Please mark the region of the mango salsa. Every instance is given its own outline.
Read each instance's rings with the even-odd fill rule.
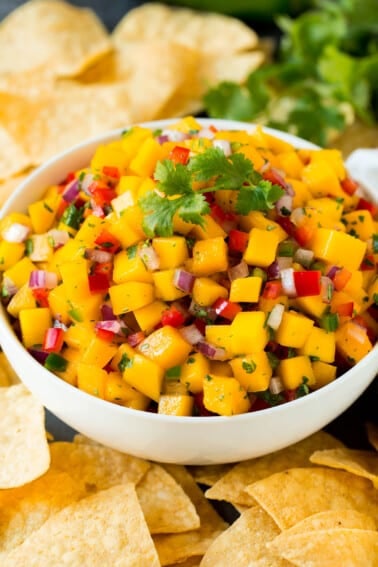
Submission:
[[[251,132],[203,127],[200,121],[188,116],[160,131],[135,125],[114,141],[98,146],[88,166],[54,182],[25,212],[11,212],[0,220],[0,286],[2,303],[25,348],[64,382],[108,403],[174,417],[230,416],[282,404],[326,386],[374,350],[378,331],[378,264],[377,208],[351,179],[337,150],[301,150],[258,127]]]

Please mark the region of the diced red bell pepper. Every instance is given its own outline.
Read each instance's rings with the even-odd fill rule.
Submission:
[[[295,228],[294,233],[294,237],[297,241],[300,246],[305,246],[310,242],[314,235],[315,229],[314,227],[308,224],[305,224]]]
[[[228,246],[230,251],[243,253],[246,249],[248,244],[249,234],[239,230],[233,229],[229,231],[228,240]]]
[[[199,331],[204,335],[206,334],[206,321],[203,320],[205,319],[197,318],[194,320],[194,324]]]
[[[297,396],[296,394],[296,390],[294,389],[288,389],[283,392],[286,402],[289,402],[295,400]]]
[[[340,304],[336,306],[331,310],[336,313],[341,317],[352,317],[353,313],[354,306],[354,302],[353,301]]]
[[[102,170],[103,174],[108,177],[118,180],[120,177],[120,172],[118,167],[112,166],[104,166]]]
[[[283,177],[276,171],[272,169],[267,169],[262,175],[264,179],[271,182],[272,184],[277,185],[285,189],[287,188],[287,185]]]
[[[185,165],[188,163],[190,154],[190,150],[187,148],[180,146],[175,146],[170,153],[170,159],[176,164],[180,164]]]
[[[293,273],[295,286],[297,293],[297,297],[304,297],[308,296],[319,295],[321,291],[321,272],[318,270],[310,270],[306,271],[294,271]]]
[[[33,288],[32,290],[32,294],[36,301],[39,307],[49,307],[48,297],[49,293],[49,289],[39,288]]]
[[[113,339],[115,335],[115,333],[111,331],[105,329],[97,328],[96,330],[96,334],[98,338],[106,342],[112,342]]]
[[[378,214],[378,206],[371,202],[362,198],[360,198],[357,205],[356,209],[359,210],[366,210],[370,212],[373,218]]]
[[[353,195],[358,188],[359,187],[358,183],[353,180],[352,179],[348,177],[341,181],[341,186],[344,192],[348,194],[349,195]]]
[[[182,326],[185,321],[185,318],[182,312],[173,305],[169,309],[165,310],[162,315],[161,322],[162,326],[171,326],[176,328]]]
[[[266,282],[262,295],[263,298],[268,299],[275,299],[281,295],[282,295],[282,285],[280,280],[273,280]]]
[[[135,347],[145,339],[145,335],[144,332],[140,331],[128,335],[127,339],[127,343],[132,347],[134,348]]]
[[[351,272],[345,268],[340,269],[336,271],[336,272],[332,279],[333,281],[334,286],[337,291],[341,291],[346,285],[351,278],[352,276]]]
[[[110,262],[96,263],[93,267],[93,274],[97,274],[106,275],[109,281],[110,279],[113,267],[113,263],[109,261]]]
[[[52,327],[48,328],[45,334],[43,345],[43,350],[47,352],[60,352],[62,348],[64,340],[64,329],[57,327],[58,328]]]
[[[108,252],[112,254],[116,253],[120,249],[121,245],[120,241],[106,229],[104,229],[95,240],[95,243]]]
[[[286,231],[289,236],[294,237],[296,232],[296,227],[292,221],[291,222],[290,217],[286,216],[278,215],[276,219],[276,222]]]
[[[209,128],[209,130],[213,132],[214,133],[218,132],[218,130],[214,125],[210,125]]]
[[[360,269],[363,271],[375,270],[376,264],[375,259],[373,254],[369,254],[365,256],[361,264]]]
[[[242,310],[241,306],[237,303],[232,302],[224,298],[218,298],[211,307],[215,310],[216,314],[224,318],[232,321],[238,313],[240,313]]]
[[[97,206],[102,207],[105,205],[109,205],[110,203],[117,195],[115,190],[99,182],[95,181],[89,186],[89,189],[88,189],[92,196],[94,202]]]
[[[110,284],[108,276],[104,274],[100,274],[96,273],[98,274],[93,274],[88,276],[89,288],[91,293],[94,294],[99,293],[104,294],[108,292],[109,286]]]
[[[58,206],[56,215],[59,220],[62,216],[64,212],[69,205],[69,203],[63,199],[62,198]]]

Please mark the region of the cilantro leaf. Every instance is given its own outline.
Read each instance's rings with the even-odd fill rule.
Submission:
[[[240,214],[247,215],[251,210],[266,211],[272,209],[276,201],[284,194],[284,190],[277,185],[272,185],[269,181],[261,180],[256,186],[242,186],[239,192],[235,208],[236,212]]]
[[[158,181],[157,187],[166,195],[172,196],[175,195],[179,195],[192,192],[191,179],[188,169],[182,163],[175,164],[170,160],[158,161],[154,174],[155,181]]]
[[[240,188],[243,183],[253,175],[254,171],[252,162],[246,158],[243,154],[234,154],[228,159],[220,148],[209,148],[204,152],[194,157],[190,160],[189,169],[193,175],[195,181],[209,181],[213,178],[216,178],[211,190],[222,189],[235,190]]]
[[[183,198],[177,210],[180,218],[186,222],[197,224],[203,227],[205,223],[203,216],[210,212],[210,208],[203,194],[198,192],[193,192],[191,195],[185,196],[185,199]]]

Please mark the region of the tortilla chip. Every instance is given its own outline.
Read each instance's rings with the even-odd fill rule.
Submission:
[[[107,32],[104,26],[92,10],[75,7],[60,0],[31,0],[9,14],[2,22],[0,28],[0,51],[2,55],[0,62],[0,72],[20,72],[42,68],[57,76],[75,76],[97,59],[112,49],[112,45]]]
[[[322,511],[331,510],[352,509],[370,515],[376,522],[378,518],[378,494],[370,481],[347,472],[318,467],[320,468],[294,468],[274,474],[250,485],[246,489],[271,516],[281,529],[287,529],[307,517]]]
[[[221,14],[198,12],[184,8],[173,8],[157,3],[147,3],[128,12],[116,27],[112,35],[114,41],[117,46],[121,46],[124,42],[132,40],[144,40],[157,39],[161,37],[174,38],[174,42],[204,53],[219,56],[227,54],[231,51],[235,52],[255,48],[258,43],[258,37],[252,29],[239,20]]]
[[[316,532],[288,535],[284,532],[276,539],[266,545],[274,553],[300,567],[317,567],[334,566],[375,567],[378,554],[378,532],[366,530],[341,528],[337,529],[322,530]]]
[[[310,466],[309,457],[316,449],[339,447],[344,445],[335,438],[320,430],[319,432],[289,447],[268,455],[254,459],[247,460],[236,465],[222,478],[205,493],[207,498],[219,500],[225,500],[234,504],[245,506],[251,506],[256,503],[253,497],[249,493],[245,492],[245,488],[249,485],[255,482],[278,472],[283,471],[291,467]]]
[[[206,551],[212,541],[225,529],[227,525],[218,515],[205,498],[203,494],[191,476],[184,467],[176,465],[164,465],[164,467],[182,487],[193,503],[200,518],[200,528],[183,534],[161,535],[154,535],[153,539],[162,565],[167,565],[180,562],[194,556],[203,555]]]
[[[226,474],[234,465],[232,464],[221,464],[219,465],[212,465],[192,466],[188,467],[189,472],[190,472],[197,483],[204,484],[208,486],[212,486]]]
[[[370,444],[378,451],[378,425],[374,423],[371,422],[366,424],[366,427],[368,439]]]
[[[241,53],[232,53],[221,57],[217,56],[206,56],[200,59],[200,74],[202,82],[206,87],[205,90],[223,81],[231,81],[239,83],[243,83],[251,72],[261,66],[265,59],[265,54],[261,51],[256,51]]]
[[[22,147],[12,136],[7,130],[0,125],[0,181],[5,179],[24,170],[31,165],[31,160]]]
[[[102,445],[86,436],[82,434],[75,434],[73,438],[73,442],[79,444],[93,445],[98,446],[102,446]]]
[[[146,461],[132,456],[121,453],[112,449],[100,446],[95,446],[65,442],[56,442],[50,444],[51,460],[51,468],[57,470],[69,473],[78,483],[82,483],[92,492],[105,489],[123,483],[130,482],[137,484],[142,478],[151,465]]]
[[[10,386],[14,384],[20,383],[18,376],[13,369],[4,353],[0,349],[0,387],[5,387]],[[0,185],[0,193],[1,191],[1,183]],[[1,207],[1,201],[0,204]]]
[[[23,174],[12,177],[9,178],[0,183],[0,207],[2,207],[5,202],[18,187],[26,178],[30,174],[31,170],[28,170],[28,172]]]
[[[50,455],[44,427],[44,408],[36,398],[20,383],[6,388],[0,388],[0,488],[12,488],[21,486],[36,479],[46,472],[50,463]]]
[[[311,462],[316,464],[344,470],[356,475],[366,478],[372,481],[375,487],[378,488],[378,455],[372,451],[355,450],[344,448],[337,449],[332,449],[321,451],[317,451],[313,453],[310,458]]]
[[[351,529],[374,530],[376,529],[376,523],[373,518],[365,514],[352,509],[342,509],[338,510],[325,510],[327,511],[317,513],[304,519],[282,533],[283,539],[288,535],[320,531],[318,530],[339,529]],[[276,541],[281,537],[281,536],[277,536]]]
[[[196,557],[192,557],[178,564],[176,563],[169,566],[167,567],[199,567],[201,563],[202,557],[203,556],[200,556]]]
[[[287,561],[280,559],[276,559],[274,555],[267,549],[266,544],[274,539],[280,532],[279,528],[267,513],[261,507],[256,506],[249,509],[212,543],[205,555],[201,563],[201,567],[228,567],[234,565],[241,567],[249,567],[256,564],[260,567],[285,567],[290,565]]]
[[[136,487],[137,495],[151,534],[166,533],[178,533],[200,528],[200,520],[193,504],[181,486],[160,466],[156,464],[152,464],[146,474]]]
[[[10,551],[23,543],[23,541],[42,526],[48,518],[68,505],[80,499],[85,495],[82,485],[76,482],[71,476],[66,473],[49,470],[48,472],[36,480],[22,487],[0,491],[0,565],[6,565],[5,558]]]
[[[53,567],[65,565],[89,565],[93,567],[113,566],[126,567],[146,565],[153,567],[159,567],[159,562],[133,486],[132,484],[123,484],[100,492],[67,507],[50,518],[38,531],[33,533],[24,543],[10,553],[7,558],[7,567],[39,567],[44,564]]]

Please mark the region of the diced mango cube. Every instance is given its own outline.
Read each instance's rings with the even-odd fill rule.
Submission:
[[[76,233],[74,239],[75,241],[79,242],[86,247],[94,247],[95,240],[100,234],[105,227],[107,228],[107,221],[100,217],[91,214],[85,219]]]
[[[200,277],[195,279],[195,280],[192,292],[193,299],[195,303],[201,306],[211,306],[219,297],[226,298],[228,297],[228,290],[224,287],[219,284],[211,278],[204,277]]]
[[[281,323],[276,332],[276,340],[280,345],[294,348],[298,348],[303,346],[313,327],[314,321],[294,311],[284,311],[282,318]]]
[[[162,270],[175,268],[184,264],[188,257],[188,250],[186,240],[183,236],[173,236],[171,237],[157,237],[152,240],[152,245],[159,258],[159,269]]]
[[[273,231],[278,237],[278,241],[280,242],[284,240],[288,237],[287,233],[282,228],[279,224],[265,216],[261,211],[252,211],[246,215],[240,215],[240,225],[243,230],[249,231],[253,228],[258,228],[269,232]]]
[[[255,392],[264,391],[269,387],[270,379],[272,375],[272,369],[267,355],[265,351],[260,351],[252,355],[248,355],[243,357],[237,357],[230,361],[234,376],[240,383],[247,392]]]
[[[149,283],[153,282],[152,273],[148,271],[144,263],[136,251],[134,257],[129,257],[128,252],[123,250],[114,255],[113,274],[113,279],[116,284],[120,284],[129,281]]]
[[[11,315],[16,318],[18,317],[21,310],[26,309],[32,309],[37,307],[37,304],[33,294],[32,289],[28,286],[28,282],[21,287],[11,299],[7,307],[7,312]]]
[[[227,235],[221,226],[209,215],[204,215],[203,219],[204,221],[204,226],[202,227],[196,223],[192,228],[191,235],[198,240],[205,240],[213,238],[225,238]]]
[[[286,389],[295,389],[305,382],[307,385],[312,386],[315,384],[315,379],[310,359],[308,356],[297,356],[280,361],[277,371]]]
[[[102,368],[113,358],[117,351],[117,346],[101,339],[98,336],[94,335],[87,346],[83,351],[82,356],[82,362],[89,365],[95,365]]]
[[[142,331],[151,331],[161,320],[164,311],[168,308],[167,304],[159,300],[156,300],[151,303],[133,312],[136,320],[139,326]]]
[[[312,161],[302,169],[302,179],[307,185],[314,197],[321,197],[330,195],[337,197],[343,196],[343,192],[337,175],[328,162],[324,159],[317,159]]]
[[[159,143],[153,138],[146,138],[142,143],[135,156],[131,161],[129,165],[130,172],[143,177],[151,177],[156,167],[156,163],[162,158],[162,149]]]
[[[181,364],[185,361],[192,347],[188,342],[184,340],[179,331],[175,328],[167,325],[153,332],[137,346],[137,350],[146,357],[154,361],[164,369],[168,369]]]
[[[95,336],[94,331],[94,324],[89,322],[77,322],[69,326],[65,333],[65,341],[67,345],[73,349],[76,349],[80,351],[86,349]]]
[[[92,395],[104,399],[105,397],[105,386],[107,378],[107,372],[101,368],[94,364],[88,364],[81,362],[77,364],[77,385],[79,389]]]
[[[222,237],[216,237],[198,241],[194,245],[193,250],[192,269],[194,274],[198,276],[207,276],[219,272],[227,271],[228,265],[228,254],[227,245]]]
[[[181,368],[180,379],[181,383],[187,387],[188,391],[195,394],[201,392],[203,389],[203,385],[205,377],[210,371],[210,367],[208,359],[201,353],[197,352],[190,355],[182,365]]]
[[[312,357],[316,357],[320,360],[327,363],[332,363],[335,358],[335,336],[334,332],[327,332],[323,329],[314,326],[311,330],[304,343],[298,350],[298,354],[305,355]]]
[[[67,297],[65,288],[63,284],[61,284],[49,291],[48,300],[49,306],[53,315],[54,319],[59,319],[63,323],[67,325],[70,321],[69,310],[70,312],[71,307]]]
[[[24,243],[9,242],[4,240],[0,241],[0,272],[8,270],[10,268],[21,259],[24,253],[25,247]]]
[[[22,309],[19,313],[20,326],[22,341],[25,347],[28,348],[38,345],[42,345],[44,340],[45,334],[48,328],[52,326],[51,314],[49,308],[34,308],[32,309]]]
[[[346,231],[354,236],[356,236],[362,240],[365,241],[371,238],[375,231],[374,221],[371,214],[369,210],[358,210],[350,212],[344,215],[343,220],[346,224]]]
[[[223,348],[225,351],[224,359],[228,359],[232,357],[232,328],[230,324],[224,325],[207,325],[205,330],[206,336],[206,340],[211,344],[217,347]]]
[[[336,342],[336,346],[341,355],[352,364],[359,362],[362,358],[372,350],[373,346],[370,341],[365,329],[352,321],[348,321],[339,326],[339,327],[335,332]]]
[[[256,302],[259,300],[262,283],[262,278],[254,276],[249,276],[251,277],[239,278],[232,281],[230,291],[230,295],[229,299],[233,302]]]
[[[186,296],[188,294],[182,291],[176,287],[175,288],[174,281],[175,269],[157,271],[153,273],[153,282],[154,282],[156,298],[162,299],[164,301],[174,301],[181,298]]]
[[[363,259],[366,249],[366,243],[345,233],[330,229],[323,228],[319,228],[316,232],[313,239],[311,247],[316,257],[330,263],[352,270],[358,270]]]
[[[162,395],[159,400],[158,407],[158,413],[160,414],[180,416],[191,416],[193,409],[193,397],[188,395]]]
[[[229,377],[210,374],[206,376],[204,383],[204,393],[203,402],[206,409],[217,414],[224,416],[230,416],[247,412],[250,406],[250,402],[246,391],[236,379]]]
[[[316,361],[312,363],[313,372],[315,379],[315,383],[313,387],[316,389],[320,388],[326,385],[336,379],[337,367],[322,361]]]
[[[249,234],[249,238],[247,248],[244,253],[243,257],[247,264],[262,267],[268,267],[275,259],[279,241],[279,237],[275,231],[269,231],[258,228],[252,228]]]
[[[264,349],[268,341],[268,332],[265,325],[266,314],[261,311],[253,311],[251,312],[242,312],[237,314],[231,324],[231,349],[233,354],[250,354],[261,351]]]
[[[31,272],[36,269],[36,267],[27,256],[25,256],[11,267],[4,272],[3,277],[10,279],[13,283],[18,289],[22,287],[25,283],[28,283]]]
[[[156,362],[138,353],[136,353],[128,362],[123,371],[123,378],[125,382],[132,386],[140,392],[154,401],[158,402],[161,394],[164,375],[164,369]]]
[[[133,311],[152,303],[155,297],[154,288],[152,284],[140,282],[131,282],[127,281],[127,282],[112,286],[108,289],[113,310],[116,315]]]

